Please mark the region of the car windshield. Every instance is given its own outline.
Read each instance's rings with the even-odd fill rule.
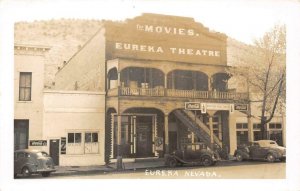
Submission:
[[[42,157],[42,156],[47,157],[49,155],[45,152],[37,152],[37,154],[36,152],[37,156]]]

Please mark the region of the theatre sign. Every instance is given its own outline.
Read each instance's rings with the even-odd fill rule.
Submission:
[[[124,57],[128,58],[154,60],[162,60],[195,63],[203,64],[226,65],[227,60],[226,57],[226,35],[219,33],[211,32],[201,24],[196,22],[190,18],[180,18],[168,16],[164,16],[152,14],[144,14],[141,16],[135,18],[124,23],[108,23],[106,27],[107,33],[106,31],[107,44],[106,44],[108,55],[111,59]]]

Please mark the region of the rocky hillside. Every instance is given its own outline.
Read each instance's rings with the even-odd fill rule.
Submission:
[[[64,61],[68,61],[73,54],[94,34],[100,28],[102,21],[98,20],[90,20],[68,19],[62,19],[60,20],[37,21],[31,22],[21,22],[15,23],[15,34],[14,32],[15,43],[28,44],[40,45],[44,45],[51,46],[51,49],[46,57],[45,74],[45,87],[50,87],[53,80],[58,67],[62,66]]]

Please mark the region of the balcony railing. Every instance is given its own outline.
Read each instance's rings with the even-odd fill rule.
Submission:
[[[231,100],[247,100],[248,98],[248,93],[227,92],[209,91],[184,90],[172,89],[166,89],[161,87],[157,88],[139,88],[119,87],[121,88],[116,88],[108,90],[108,96],[140,96],[161,97],[170,97],[185,98],[206,99],[212,99]]]

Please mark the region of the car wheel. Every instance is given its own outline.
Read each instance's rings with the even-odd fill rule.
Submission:
[[[171,159],[168,160],[168,166],[174,168],[172,167],[176,167],[177,163],[176,159],[171,158]]]
[[[22,172],[23,177],[30,177],[31,175],[30,171],[28,167],[23,167]]]
[[[275,156],[271,153],[270,152],[267,156],[267,161],[270,162],[274,162],[275,160]]]
[[[50,172],[45,172],[41,174],[43,175],[41,176],[45,177],[49,177],[50,176]]]
[[[243,161],[243,157],[242,154],[238,153],[236,155],[236,160],[239,162]]]
[[[213,163],[212,159],[210,158],[212,157],[207,156],[203,156],[201,159],[201,161],[204,167],[205,166],[211,166]]]

